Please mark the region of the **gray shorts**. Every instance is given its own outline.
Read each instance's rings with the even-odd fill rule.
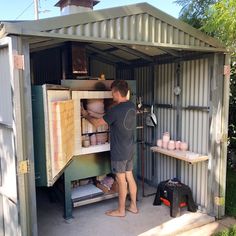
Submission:
[[[112,173],[116,174],[117,173],[123,173],[127,171],[132,171],[133,169],[133,159],[129,160],[119,161],[111,161],[111,167]]]

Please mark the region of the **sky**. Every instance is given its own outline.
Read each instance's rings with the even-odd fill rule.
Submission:
[[[9,20],[34,20],[34,0],[0,0],[0,21]],[[174,3],[173,4],[174,0],[140,0],[142,1],[136,0],[124,0],[120,1],[114,0],[100,0],[100,3],[95,6],[94,10],[102,9],[124,5],[128,5],[142,2],[146,2],[174,17],[178,18],[181,7]],[[57,16],[60,16],[60,8],[53,6],[60,0],[39,0],[39,19],[46,18]]]

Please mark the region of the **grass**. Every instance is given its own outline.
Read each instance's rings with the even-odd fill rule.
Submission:
[[[226,215],[236,217],[236,171],[231,168],[228,168],[227,171],[226,188],[226,204],[225,208],[226,212]],[[236,236],[236,233],[235,234]]]
[[[226,215],[234,217],[236,217],[236,173],[235,169],[229,168],[227,170],[226,189],[226,206],[225,204]],[[236,225],[215,234],[213,235],[216,236],[236,236]]]
[[[215,234],[213,235],[216,236],[236,236],[236,225],[233,226],[228,229],[222,231]]]

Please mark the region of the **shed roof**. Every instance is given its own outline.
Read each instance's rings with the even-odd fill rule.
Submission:
[[[137,4],[87,12],[49,18],[45,19],[21,22],[2,22],[0,29],[0,37],[12,34],[30,36],[34,36],[58,39],[96,43],[104,43],[107,45],[116,45],[120,47],[126,46],[130,50],[150,56],[159,55],[165,53],[175,54],[183,50],[191,51],[218,52],[226,51],[226,48],[217,40],[207,35],[185,23],[167,14],[147,3]],[[125,51],[123,47],[123,53]]]

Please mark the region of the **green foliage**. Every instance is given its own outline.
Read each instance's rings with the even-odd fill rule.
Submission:
[[[181,6],[182,6],[182,8],[179,15],[179,19],[180,19],[193,26],[194,27],[199,29],[204,25],[207,18],[206,12],[208,12],[209,7],[213,4],[217,2],[217,0],[175,0],[174,2]]]
[[[234,0],[222,0],[209,7],[206,13],[207,19],[204,26],[201,28],[205,31],[211,34],[213,33],[214,35],[220,39],[234,52],[235,52],[236,44],[236,1]]]
[[[221,232],[214,234],[214,236],[236,236],[236,225],[232,226],[231,228],[224,230]]]
[[[228,135],[229,139],[228,154],[229,152],[228,159],[229,159],[228,162],[229,165],[235,168],[236,164],[236,163],[232,163],[232,159],[230,154],[236,150],[236,64],[234,63],[235,59],[233,58],[232,57],[233,64],[232,62],[231,68],[230,87],[230,91],[229,110],[229,118]]]
[[[236,217],[236,200],[235,202],[236,196],[236,171],[230,168],[228,168],[227,170],[227,174],[226,191],[226,206],[225,204],[226,213],[227,215]]]

